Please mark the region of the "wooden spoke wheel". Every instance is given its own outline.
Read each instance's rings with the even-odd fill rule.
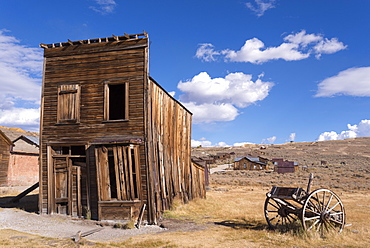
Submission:
[[[297,211],[296,206],[293,205],[287,201],[277,198],[273,198],[267,197],[265,201],[264,210],[266,220],[270,228],[273,229],[286,230],[298,220],[297,216],[294,213]]]
[[[302,214],[301,218],[303,227],[306,231],[314,231],[318,232],[322,236],[330,231],[335,231],[340,233],[343,229],[345,225],[345,213],[343,204],[339,197],[335,193],[330,190],[326,189],[318,189],[309,194],[305,202],[302,210]]]

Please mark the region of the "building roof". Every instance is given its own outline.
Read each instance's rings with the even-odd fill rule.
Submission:
[[[0,126],[0,130],[6,135],[9,140],[13,141],[20,137],[21,136],[37,137],[40,135],[36,132],[25,131],[19,128],[15,127],[8,127]]]
[[[39,137],[26,135],[22,135],[20,136],[14,140],[13,141],[14,144],[17,140],[22,139],[23,139],[37,146],[38,148],[39,146]]]
[[[0,129],[0,139],[2,137],[9,146],[12,145],[14,145],[4,132],[3,133]]]
[[[6,127],[0,126],[0,135],[6,140],[9,145],[13,147],[13,151],[22,152],[33,152],[38,151],[34,149],[38,149],[39,145],[39,137],[37,132],[35,132],[25,131],[19,128],[13,127]],[[25,146],[22,144],[16,143],[16,142],[21,139],[27,143],[25,144],[29,144]],[[30,148],[33,147],[35,148]]]
[[[148,33],[144,32],[140,34],[135,34],[129,35],[125,33],[124,34],[123,36],[119,36],[113,35],[110,37],[83,40],[73,41],[69,40],[69,38],[67,42],[65,42],[46,44],[41,43],[39,47],[46,49],[64,47],[74,46],[81,45],[85,45],[101,43],[116,42],[120,42],[130,40],[135,40],[144,38],[148,38]]]
[[[246,159],[252,162],[263,165],[268,165],[265,163],[260,161],[259,158],[260,157],[238,157],[234,159],[234,162],[237,162],[243,159]]]

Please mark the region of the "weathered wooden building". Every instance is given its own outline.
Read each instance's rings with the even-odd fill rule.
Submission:
[[[190,147],[192,114],[164,90],[148,73],[148,34],[116,36],[101,38],[39,45],[44,49],[44,71],[42,93],[42,105],[40,131],[41,135],[40,154],[40,191],[39,204],[40,212],[44,214],[59,213],[102,220],[123,219],[135,219],[142,208],[146,206],[144,215],[148,222],[154,224],[165,210],[169,209],[176,197],[184,202],[197,197],[205,197],[204,168],[191,163]]]
[[[275,172],[283,174],[286,173],[293,173],[298,170],[298,163],[293,161],[289,161],[282,159],[272,159],[272,160],[274,163],[275,164],[274,169]]]
[[[234,159],[234,170],[267,170],[268,168],[268,160],[261,157],[238,157]]]
[[[6,127],[0,127],[0,186],[29,186],[34,184],[38,181],[39,169],[39,164],[38,159],[39,155],[38,140],[38,134],[34,132],[28,132],[18,128]]]

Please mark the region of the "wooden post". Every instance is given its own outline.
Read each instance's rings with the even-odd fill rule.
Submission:
[[[309,180],[307,187],[307,194],[309,194],[310,193],[311,185],[313,178],[313,173],[310,173]]]

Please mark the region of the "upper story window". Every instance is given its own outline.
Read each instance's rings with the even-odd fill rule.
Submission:
[[[117,121],[128,120],[128,82],[121,83],[113,82],[108,82],[105,84],[104,95],[104,119],[107,121]]]
[[[80,120],[80,84],[63,84],[58,86],[58,98],[57,121],[59,123],[78,123]]]

